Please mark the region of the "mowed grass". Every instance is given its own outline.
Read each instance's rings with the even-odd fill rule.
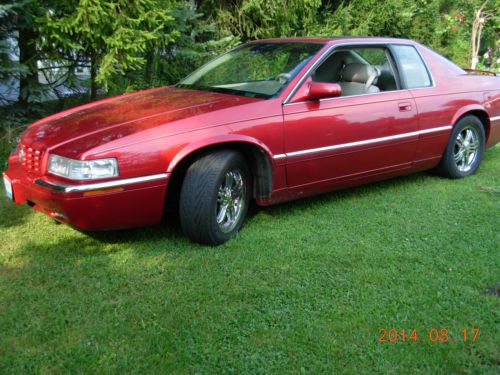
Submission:
[[[478,174],[463,180],[447,180],[423,173],[258,210],[235,239],[218,248],[206,247],[190,243],[175,225],[89,235],[59,224],[27,207],[14,206],[3,197],[0,201],[0,373],[63,373],[283,374],[382,373],[499,373],[499,300],[495,291],[500,280],[500,199],[500,146],[488,150]],[[378,343],[380,328],[417,329],[418,341]],[[449,330],[449,342],[430,342],[429,331],[433,328]],[[463,328],[480,328],[476,343],[463,341]]]

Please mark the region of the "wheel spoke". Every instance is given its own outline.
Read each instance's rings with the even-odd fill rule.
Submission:
[[[224,200],[225,196],[224,191],[222,187],[220,187],[218,192],[218,196],[217,201],[218,203],[223,204],[224,202]]]
[[[476,151],[479,147],[479,145],[477,141],[476,140],[472,140],[474,141],[469,145],[469,150],[474,151]]]
[[[236,169],[233,169],[226,172],[224,179],[219,188],[217,195],[217,199],[216,220],[221,230],[226,233],[230,232],[239,222],[245,203],[244,199],[245,187],[245,182],[240,170]]]
[[[470,164],[474,161],[476,153],[476,151],[474,150],[469,150],[468,152],[467,161],[468,159],[468,164]]]
[[[467,129],[466,132],[465,141],[468,145],[471,141],[473,136],[473,133],[471,129]]]
[[[230,206],[228,206],[226,212],[226,221],[224,221],[228,224],[232,224],[232,223],[234,219],[234,215],[232,211],[232,205]]]
[[[235,203],[234,202],[231,206],[231,215],[232,217],[236,217],[238,214],[238,205]]]
[[[232,171],[231,171],[226,174],[226,176],[224,186],[226,188],[230,189],[232,187],[234,179],[234,175]]]
[[[467,172],[471,170],[477,158],[478,151],[480,146],[480,139],[478,134],[475,128],[471,124],[462,129],[462,131],[457,135],[454,146],[453,153],[453,157],[455,164],[459,171],[463,172]]]
[[[227,208],[227,206],[226,205],[222,205],[221,204],[220,209],[217,215],[217,223],[220,225],[224,223],[224,219],[226,218]]]
[[[232,187],[233,196],[238,196],[241,194],[243,187],[243,180],[241,176],[240,175],[236,175],[238,176],[235,176],[235,182],[233,188]]]

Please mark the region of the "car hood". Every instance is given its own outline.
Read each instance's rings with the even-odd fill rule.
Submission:
[[[162,87],[107,99],[72,109],[43,119],[31,125],[22,135],[20,143],[39,151],[51,150],[71,143],[70,147],[64,147],[73,156],[92,148],[135,133],[162,126],[163,135],[169,135],[169,124],[194,117],[236,106],[257,102],[263,100],[253,98],[209,92],[181,89],[170,87]],[[198,121],[183,121],[182,126],[182,131],[192,131],[205,125]],[[220,121],[227,122],[228,118],[221,117]],[[178,132],[180,127],[176,126],[172,131]]]

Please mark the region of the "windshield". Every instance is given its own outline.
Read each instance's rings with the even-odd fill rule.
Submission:
[[[320,43],[280,42],[258,42],[243,45],[211,61],[180,82],[176,87],[218,92],[260,98],[269,98],[279,93],[310,59],[324,46]]]

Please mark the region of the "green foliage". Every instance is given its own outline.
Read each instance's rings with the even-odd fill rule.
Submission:
[[[171,50],[166,56],[159,58],[159,66],[158,75],[162,76],[166,83],[175,83],[189,74],[195,69],[204,63],[239,44],[239,39],[233,36],[229,36],[224,38],[216,40],[209,40],[205,42],[197,42],[193,40],[188,41],[184,44],[180,45],[178,49]]]
[[[203,86],[209,86],[219,84],[227,84],[243,82],[272,80],[282,73],[288,72],[305,59],[313,56],[320,47],[312,46],[305,47],[292,44],[270,48],[263,46],[256,46],[239,49],[235,52],[231,52],[225,56],[227,60],[223,63],[213,68],[213,70],[194,83]]]
[[[360,0],[356,1],[343,2],[333,11],[325,13],[322,23],[316,25],[314,31],[324,35],[343,35],[366,36],[389,36],[402,37],[406,36],[411,24],[416,7],[416,5],[398,0],[388,0],[383,2],[376,0]]]
[[[19,100],[25,101],[30,97],[35,100],[41,98],[40,91],[40,87],[37,80],[35,79],[37,70],[35,49],[36,50],[34,29],[36,26],[35,17],[40,12],[41,6],[41,1],[31,0],[22,0],[20,1],[1,1],[0,8],[0,79],[3,80],[8,77],[15,77],[20,81]],[[4,102],[5,98],[0,97],[0,102]],[[13,41],[17,39],[18,48]],[[17,55],[19,59],[12,58]]]
[[[29,72],[28,67],[11,58],[15,51],[11,43],[8,38],[12,36],[12,19],[16,17],[18,11],[20,11],[22,3],[16,2],[12,2],[10,3],[0,4],[0,79],[4,79],[11,76],[25,76]]]
[[[388,61],[386,53],[383,49],[377,48],[358,48],[353,50],[369,63],[373,65],[383,65],[387,63]]]
[[[459,65],[468,66],[470,62],[469,57],[471,30],[474,12],[483,2],[476,0],[462,0],[458,1],[442,0],[419,0],[412,2],[407,2],[399,0],[389,0],[382,2],[375,0],[354,0],[341,2],[336,8],[329,8],[315,25],[313,30],[314,34],[329,35],[389,36],[396,37],[402,37],[416,40],[436,50],[449,58]],[[485,29],[485,42],[483,50],[491,46],[494,54],[498,55],[498,30],[500,26],[498,12],[494,12],[495,16],[488,20]],[[487,9],[494,11],[500,9],[500,0],[490,0]]]
[[[149,48],[146,54],[146,64],[143,69],[128,72],[124,75],[117,75],[109,92],[113,94],[175,83],[186,76],[205,62],[234,47],[240,43],[239,38],[232,36],[219,38],[214,24],[210,23],[203,19],[202,15],[191,7],[181,3],[176,6],[171,13],[177,34],[173,43],[166,44],[160,48]]]
[[[99,67],[96,79],[106,90],[117,75],[141,68],[145,62],[144,54],[147,48],[160,48],[172,42],[178,33],[173,27],[171,12],[173,7],[173,2],[166,0],[121,0],[117,1],[105,0],[74,0],[68,2],[66,11],[54,15],[48,10],[42,23],[42,30],[46,38],[44,43],[59,45],[62,49],[80,51],[89,54]]]
[[[186,5],[180,5],[172,13],[178,33],[175,43],[171,44],[165,49],[155,53],[156,69],[153,74],[153,78],[159,83],[168,84],[177,82],[198,67],[209,60],[232,48],[237,46],[240,42],[240,38],[233,36],[219,37],[215,25],[204,19],[202,14],[198,13],[194,8]]]
[[[15,103],[0,107],[0,117],[1,121],[0,128],[0,170],[4,170],[6,166],[7,157],[13,149],[14,150],[18,143],[20,134],[24,131],[29,124],[39,119],[53,114],[88,102],[88,97],[85,95],[73,95],[56,100],[46,101],[42,103],[31,103],[27,105],[24,103]]]
[[[22,78],[22,93],[20,99],[38,100],[41,94],[36,61],[41,60],[62,66],[55,80],[41,88],[54,90],[60,84],[70,87],[82,85],[74,73],[76,67],[91,67],[90,84],[92,95],[96,94],[97,82],[109,95],[156,86],[174,83],[211,58],[245,41],[264,38],[310,35],[378,35],[402,37],[418,40],[448,57],[461,66],[470,66],[471,30],[474,12],[485,0],[417,0],[410,2],[399,0],[380,1],[376,0],[195,0],[24,0],[20,1],[0,1],[0,77],[13,76]],[[489,0],[486,9],[489,15],[483,31],[479,68],[498,69],[499,47],[498,40],[500,0]],[[10,38],[18,38],[25,59],[20,63],[11,61],[8,57],[10,47],[6,40]]]
[[[455,373],[498,373],[498,353],[498,297],[486,293],[498,280],[499,146],[487,151],[482,169],[464,181],[449,181],[418,175],[273,207],[252,216],[239,236],[216,250],[191,244],[173,226],[88,236],[59,224],[27,207],[16,207],[0,196],[0,338],[0,373],[224,373]],[[480,0],[353,1],[197,0],[197,8],[182,0],[30,0],[22,1],[0,1],[0,78],[10,76],[29,78],[36,87],[36,59],[94,66],[97,78],[110,94],[173,83],[212,57],[248,39],[300,35],[385,35],[407,37],[423,42],[462,65],[469,65],[470,32],[473,12]],[[35,105],[18,104],[0,109],[0,167],[28,122],[83,102],[89,98],[71,98]],[[498,56],[499,0],[490,0],[488,7],[495,14],[484,27],[482,55],[490,47],[495,58],[481,60],[479,67],[492,68]],[[377,334],[380,327],[417,328],[422,335],[418,343],[378,344]],[[19,32],[32,36],[25,46],[35,54],[22,64],[10,60],[8,38],[19,38]],[[438,345],[425,340],[430,327],[450,328],[452,341]],[[482,329],[477,344],[460,342],[460,329],[473,326]]]
[[[226,5],[221,1],[220,7],[216,13],[215,17],[217,25],[222,35],[234,35],[239,37],[244,41],[251,39],[259,39],[264,38],[302,35],[306,35],[316,22],[317,13],[322,4],[321,0],[289,0],[285,2],[273,0],[239,0]]]

